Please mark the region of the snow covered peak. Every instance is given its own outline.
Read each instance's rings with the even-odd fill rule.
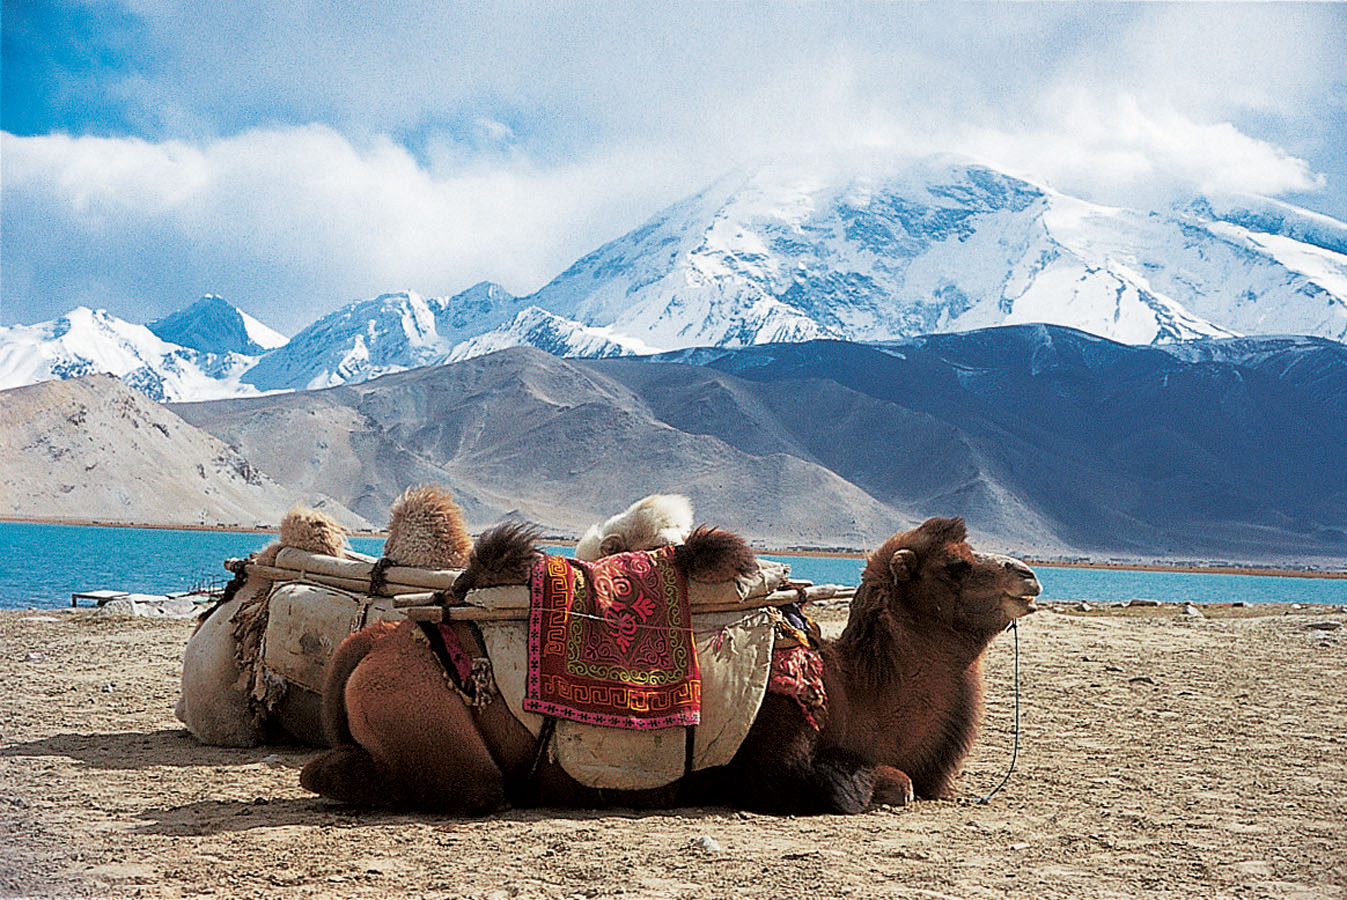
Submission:
[[[609,329],[591,328],[548,312],[536,306],[529,306],[518,313],[513,319],[493,330],[458,344],[447,357],[446,362],[455,362],[512,347],[530,346],[561,357],[603,358],[652,353],[652,349],[638,340],[612,335]]]
[[[702,345],[730,346],[821,337],[874,341],[1032,321],[1064,325],[1132,344],[1273,331],[1300,332],[1347,340],[1347,289],[1340,286],[1347,258],[1324,245],[1309,248],[1291,235],[1268,240],[1230,233],[1231,223],[1099,206],[969,160],[942,155],[925,159],[802,168],[776,164],[726,177],[583,258],[528,299],[552,313],[666,350]],[[1332,232],[1319,221],[1316,235]]]
[[[261,322],[245,312],[238,310],[239,314],[243,321],[246,332],[250,340],[264,351],[270,351],[283,346],[288,342],[289,338]]]
[[[263,357],[244,377],[244,381],[262,390],[311,389],[364,381],[384,374],[441,362],[458,343],[484,333],[509,320],[524,304],[499,286],[484,281],[450,298],[424,297],[412,291],[395,292],[349,304],[318,320],[291,339],[287,345]]]
[[[286,344],[286,338],[230,304],[217,295],[208,294],[187,308],[150,323],[147,327],[165,341],[210,353],[237,353],[256,356]]]
[[[524,344],[567,356],[596,356],[829,339],[880,342],[1012,324],[1053,323],[1128,344],[1273,334],[1304,334],[1347,343],[1347,224],[1261,197],[1198,197],[1168,210],[1136,210],[1098,205],[963,157],[937,156],[915,159],[857,157],[774,164],[732,172],[580,259],[533,295],[522,299],[487,281],[449,297],[425,297],[408,290],[352,302],[313,323],[289,341],[213,295],[144,329],[83,307],[47,324],[0,329],[0,384],[9,385],[91,371],[136,372],[150,396],[187,397],[189,371],[209,391],[306,389],[363,381],[383,374]]]
[[[78,307],[63,316],[45,323],[0,327],[0,390],[48,380],[73,378],[96,373],[110,373],[157,401],[212,399],[257,393],[238,384],[238,375],[253,362],[252,358],[233,353],[207,353],[164,341],[145,326],[129,323],[101,310]]]
[[[1307,210],[1270,198],[1248,194],[1235,196],[1202,196],[1177,207],[1177,211],[1198,221],[1231,223],[1256,233],[1273,235],[1291,239],[1339,254],[1347,254],[1347,224],[1322,214]]]

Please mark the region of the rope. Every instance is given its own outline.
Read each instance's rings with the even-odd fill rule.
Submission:
[[[1017,621],[1011,621],[1010,629],[1014,634],[1014,735],[1012,755],[1008,770],[1003,778],[989,793],[979,798],[975,798],[973,802],[984,805],[988,804],[992,797],[1000,791],[1007,783],[1016,766],[1020,740],[1020,697],[1019,674],[1019,654]]]
[[[384,593],[387,586],[386,570],[394,565],[393,560],[385,556],[381,556],[371,567],[369,579],[369,594],[378,595]]]

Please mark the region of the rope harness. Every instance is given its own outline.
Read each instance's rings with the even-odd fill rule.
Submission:
[[[978,798],[971,798],[972,802],[985,805],[1005,786],[1014,770],[1016,765],[1020,740],[1020,696],[1019,673],[1019,654],[1017,621],[1012,621],[1010,627],[1014,635],[1014,660],[1013,669],[1014,699],[1014,731],[1012,755],[1008,769],[1001,781],[987,794]]]

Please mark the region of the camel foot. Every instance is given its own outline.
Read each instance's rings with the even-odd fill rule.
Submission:
[[[818,812],[852,814],[862,812],[872,804],[874,781],[873,769],[859,755],[837,748],[827,748],[817,754],[807,778],[809,785],[819,804]]]
[[[363,806],[382,806],[397,805],[405,800],[366,750],[356,745],[343,745],[318,756],[305,765],[300,774],[300,783],[305,789],[340,802]]]
[[[912,802],[915,796],[913,785],[910,778],[901,770],[888,766],[880,765],[875,767],[874,774],[875,780],[871,803],[878,805],[904,806]]]

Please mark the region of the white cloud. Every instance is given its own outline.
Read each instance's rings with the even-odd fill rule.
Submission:
[[[1341,143],[1343,13],[1333,8],[1192,5],[646,4],[623,17],[604,7],[529,6],[516,15],[476,3],[307,7],[263,0],[242,17],[231,6],[204,6],[187,17],[176,0],[124,0],[145,22],[141,64],[87,86],[94,106],[116,107],[138,137],[3,136],[4,294],[0,320],[36,321],[88,302],[141,321],[182,306],[204,291],[219,292],[264,320],[290,330],[350,299],[401,288],[443,294],[489,278],[519,293],[532,290],[583,254],[728,169],[757,158],[853,151],[968,152],[1101,201],[1145,205],[1182,189],[1306,195],[1326,184],[1315,169],[1347,177],[1347,152]],[[1341,204],[1347,192],[1330,179],[1326,185]]]
[[[1058,92],[1042,105],[1043,123],[1019,133],[980,128],[953,139],[969,154],[980,156],[1044,180],[1064,191],[1122,205],[1142,206],[1163,202],[1179,192],[1282,194],[1318,190],[1324,179],[1312,172],[1309,164],[1273,144],[1246,135],[1229,122],[1198,122],[1169,107],[1145,109],[1135,97],[1124,93],[1105,98],[1076,89]]]
[[[670,143],[631,144],[563,165],[541,165],[517,147],[484,155],[449,139],[431,143],[424,166],[403,146],[382,135],[357,143],[325,126],[261,129],[206,143],[64,136],[3,137],[8,306],[17,298],[27,322],[52,316],[82,301],[140,321],[167,313],[206,291],[220,293],[276,327],[293,330],[345,301],[403,288],[441,295],[489,278],[520,294],[535,289],[582,255],[738,162],[766,156],[824,154],[862,149],[870,153],[961,152],[987,159],[1070,192],[1129,206],[1159,203],[1178,190],[1249,191],[1272,195],[1313,190],[1318,182],[1305,162],[1224,122],[1199,123],[1169,108],[1147,109],[1125,93],[1103,100],[1083,90],[1056,92],[1032,111],[1038,122],[1017,132],[991,127],[966,128],[859,100],[855,80],[842,70],[779,123]],[[506,141],[509,128],[476,121],[472,127]]]
[[[125,314],[133,306],[145,307],[131,317],[148,318],[185,304],[201,291],[217,291],[279,327],[292,329],[346,300],[404,287],[444,294],[488,278],[518,292],[532,290],[601,241],[637,224],[650,207],[673,198],[667,179],[651,176],[650,158],[625,162],[619,152],[600,161],[545,168],[518,156],[433,174],[402,147],[383,137],[358,146],[326,126],[253,130],[197,147],[178,140],[155,144],[137,139],[3,136],[7,268],[16,261],[6,292],[35,308],[29,320],[64,311],[78,298]]]

